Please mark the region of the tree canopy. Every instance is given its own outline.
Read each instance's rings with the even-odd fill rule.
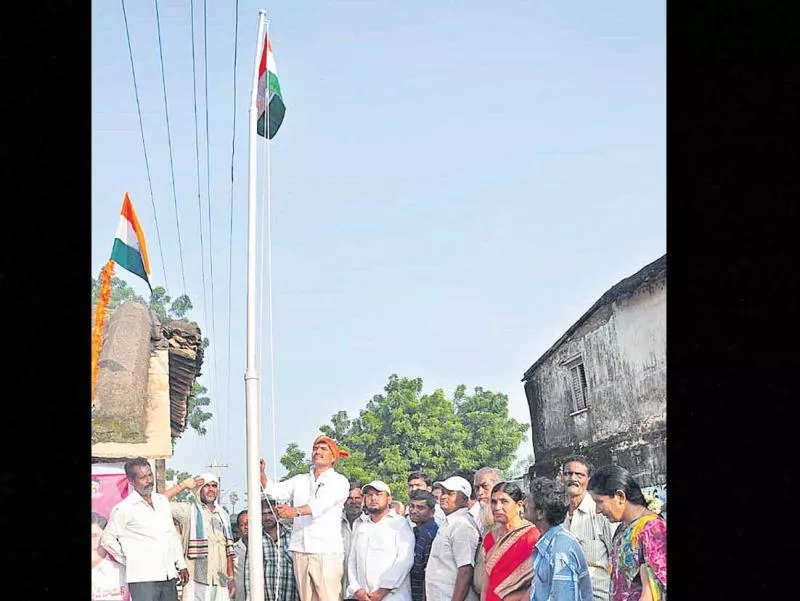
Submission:
[[[374,395],[357,417],[351,420],[345,411],[339,411],[332,416],[330,424],[322,425],[320,431],[333,438],[351,455],[337,462],[336,470],[348,477],[358,479],[365,483],[376,478],[386,481],[396,498],[407,502],[407,477],[411,471],[421,469],[433,478],[443,478],[459,470],[476,470],[486,465],[505,470],[511,466],[515,453],[530,425],[508,417],[508,395],[475,387],[470,395],[464,385],[459,385],[450,399],[440,388],[424,395],[422,378],[401,378],[394,374],[389,378],[383,394]],[[288,472],[285,478],[307,471],[311,463],[305,452],[295,443],[291,443],[280,461]]]

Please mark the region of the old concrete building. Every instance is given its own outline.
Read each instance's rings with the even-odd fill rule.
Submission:
[[[531,470],[539,475],[554,475],[564,457],[575,452],[586,454],[597,467],[614,462],[628,469],[643,487],[656,487],[666,482],[666,254],[610,289],[543,355],[524,373],[523,380],[530,411],[536,464]]]
[[[133,302],[124,302],[110,315],[104,333],[104,340],[99,359],[96,392],[92,414],[92,463],[119,463],[140,456],[156,461],[156,465],[163,466],[163,460],[172,456],[172,439],[181,436],[187,425],[189,395],[202,366],[203,358],[202,335],[197,325],[184,321],[159,320],[146,306]],[[156,473],[158,490],[164,490],[163,468]]]

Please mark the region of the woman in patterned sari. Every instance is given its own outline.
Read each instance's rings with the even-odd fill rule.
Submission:
[[[597,471],[591,478],[587,488],[596,504],[597,510],[612,522],[621,522],[613,538],[611,555],[612,601],[665,601],[667,580],[666,561],[666,521],[648,509],[640,487],[628,471],[619,466],[607,465]]]
[[[520,601],[530,599],[530,586],[533,579],[532,550],[539,537],[539,532],[533,524],[522,518],[524,495],[518,486],[512,483],[500,482],[492,488],[491,505],[495,525],[485,536],[480,547],[482,576],[481,601]]]

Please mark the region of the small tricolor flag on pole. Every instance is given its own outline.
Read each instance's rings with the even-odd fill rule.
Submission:
[[[265,123],[268,113],[269,125],[269,132],[268,139],[272,139],[280,128],[285,114],[285,106],[283,101],[274,58],[269,37],[266,35],[266,41],[260,62],[257,103],[258,114],[257,131],[259,135],[265,136]],[[265,101],[268,86],[268,101]]]
[[[130,200],[128,193],[126,192],[122,206],[120,219],[115,238],[110,259],[122,267],[145,280],[152,291],[148,277],[151,270],[148,257],[144,234]]]

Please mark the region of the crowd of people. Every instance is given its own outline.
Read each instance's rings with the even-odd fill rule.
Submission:
[[[460,472],[435,482],[420,470],[408,476],[408,504],[393,500],[391,488],[379,478],[365,484],[349,480],[335,470],[335,462],[347,454],[331,437],[319,436],[312,445],[312,469],[281,482],[271,481],[261,460],[261,518],[263,527],[264,599],[251,596],[248,551],[249,513],[242,511],[232,520],[218,502],[219,479],[211,473],[188,478],[161,494],[153,492],[153,475],[145,458],[128,462],[124,468],[133,491],[113,508],[107,524],[92,523],[93,569],[119,570],[132,601],[471,601],[662,601],[666,596],[666,519],[648,509],[640,486],[626,469],[611,464],[595,471],[585,456],[568,457],[556,479],[537,477],[524,484],[502,480],[499,470],[487,466],[472,474]],[[177,502],[172,499],[183,490],[193,490],[197,501]]]

